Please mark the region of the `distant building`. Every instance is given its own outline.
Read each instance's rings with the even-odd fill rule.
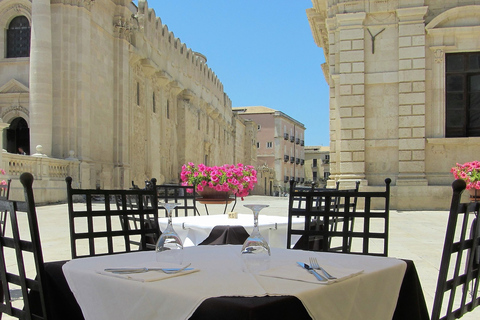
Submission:
[[[325,187],[328,179],[330,175],[330,148],[327,146],[306,146],[305,149],[305,184],[308,185],[314,184],[319,187]]]
[[[258,128],[257,137],[257,168],[259,172],[258,183],[254,193],[268,195],[276,195],[288,191],[289,187],[289,181],[293,179],[302,185],[305,181],[304,169],[305,157],[304,138],[305,126],[301,123],[280,111],[262,106],[251,106],[247,107],[237,107],[232,110],[241,117],[245,119],[251,120],[256,123]]]

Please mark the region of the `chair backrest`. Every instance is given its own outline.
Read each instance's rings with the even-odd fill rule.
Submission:
[[[46,301],[48,297],[44,294],[45,278],[44,264],[32,187],[34,177],[29,173],[23,173],[19,178],[24,188],[25,202],[10,201],[5,199],[0,199],[0,210],[6,211],[9,222],[5,235],[0,235],[0,265],[2,294],[5,298],[1,299],[0,312],[19,319],[47,319]],[[40,308],[30,300],[33,293],[37,294],[40,299]],[[14,299],[13,294],[21,296],[21,299]]]
[[[446,231],[444,245],[431,318],[432,320],[445,319],[457,319],[461,317],[466,313],[471,311],[480,304],[479,290],[480,280],[480,225],[478,221],[480,206],[480,202],[460,203],[462,193],[466,187],[465,181],[461,180],[457,180],[452,183],[453,193]]]
[[[287,234],[287,248],[321,251],[333,251],[345,253],[354,253],[384,256],[388,256],[389,212],[390,190],[391,179],[387,178],[385,182],[385,191],[372,191],[364,192],[356,190],[319,190],[301,192],[306,204],[299,209],[294,203],[294,195],[290,195],[289,204]],[[304,222],[302,227],[293,227],[292,217],[301,217]],[[331,226],[336,223],[335,228]],[[299,238],[298,242],[294,241]]]
[[[150,190],[141,189],[119,190],[79,189],[72,188],[72,177],[66,177],[69,218],[72,258],[110,254],[152,249],[151,242],[159,237],[160,233],[158,222],[158,207],[157,194],[154,188]],[[132,202],[136,205],[127,205]]]
[[[158,199],[159,203],[164,203],[175,202],[180,204],[172,211],[172,216],[178,217],[179,216],[195,216],[200,214],[196,206],[196,199],[194,190],[194,186],[190,186],[172,185],[167,184],[163,185],[156,185]],[[165,217],[167,217],[167,211],[159,204],[159,209],[164,211]]]

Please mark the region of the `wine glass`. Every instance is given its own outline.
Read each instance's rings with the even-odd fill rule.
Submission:
[[[183,260],[183,245],[182,241],[178,235],[173,228],[172,221],[172,211],[175,207],[179,205],[178,203],[159,203],[159,205],[164,207],[167,211],[168,219],[168,225],[159,238],[156,244],[156,260],[158,261],[175,263],[176,264],[182,264]]]
[[[258,225],[258,216],[260,211],[264,208],[270,205],[253,204],[243,206],[252,210],[254,215],[254,227],[252,232],[249,236],[244,243],[241,251],[244,264],[246,271],[253,273],[257,273],[261,271],[265,270],[269,268],[271,254],[269,245],[265,239],[260,233]]]

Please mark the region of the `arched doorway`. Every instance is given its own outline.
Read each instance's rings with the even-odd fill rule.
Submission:
[[[19,117],[12,120],[10,124],[9,128],[6,129],[7,147],[7,152],[12,153],[20,153],[20,147],[26,155],[30,154],[30,150],[29,131],[28,125],[25,119]]]

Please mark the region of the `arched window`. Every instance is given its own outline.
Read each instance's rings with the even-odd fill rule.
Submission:
[[[24,16],[18,16],[13,19],[10,23],[7,32],[7,58],[24,57],[29,57],[30,51],[30,27],[29,20]]]

